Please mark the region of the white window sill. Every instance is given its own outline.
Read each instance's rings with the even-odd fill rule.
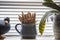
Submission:
[[[9,36],[11,37],[7,37],[3,40],[54,40],[54,37],[52,36],[49,37],[45,36],[40,36],[42,37],[38,36],[37,35],[36,39],[21,39],[21,36]]]

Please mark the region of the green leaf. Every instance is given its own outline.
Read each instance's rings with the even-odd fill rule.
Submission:
[[[46,1],[42,4],[48,7],[52,8],[58,11],[60,11],[60,6],[55,3],[51,0],[43,0]]]
[[[54,1],[50,0],[44,0],[45,2],[52,3]]]
[[[39,24],[39,31],[41,35],[43,35],[46,23],[46,20],[50,15],[58,13],[57,14],[57,16],[60,12],[59,11],[54,10],[46,12],[45,16],[44,14]]]

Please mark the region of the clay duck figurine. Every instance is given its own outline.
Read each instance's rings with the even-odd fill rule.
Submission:
[[[9,21],[10,23],[10,18],[6,17],[4,20],[0,20],[0,39],[6,38],[3,36],[2,35],[6,33],[10,30],[10,26]]]

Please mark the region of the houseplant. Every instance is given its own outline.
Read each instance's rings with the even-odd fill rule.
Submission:
[[[35,39],[36,35],[36,23],[35,25],[36,19],[35,21],[36,17],[36,14],[34,13],[27,12],[27,14],[24,14],[22,11],[22,15],[23,16],[19,15],[19,21],[22,23],[16,24],[15,28],[18,33],[21,34],[22,38],[25,39]],[[21,25],[22,29],[21,28],[21,33],[19,30],[18,32],[17,25]]]
[[[60,19],[59,16],[60,18],[60,6],[55,3],[51,0],[43,0],[46,1],[42,4],[46,6],[54,9],[55,10],[51,11],[46,12],[46,13],[42,18],[39,24],[39,31],[41,34],[42,36],[45,28],[46,22],[47,17],[53,14],[55,14],[54,25],[53,29],[54,31],[54,35],[56,40],[58,39],[59,40],[60,39],[60,35],[59,31],[60,33],[59,29],[59,25],[60,21],[59,23]]]

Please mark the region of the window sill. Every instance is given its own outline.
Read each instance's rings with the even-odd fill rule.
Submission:
[[[45,36],[37,36],[36,39],[21,39],[21,36],[8,36],[3,40],[54,40],[54,37],[52,36],[49,37]]]

